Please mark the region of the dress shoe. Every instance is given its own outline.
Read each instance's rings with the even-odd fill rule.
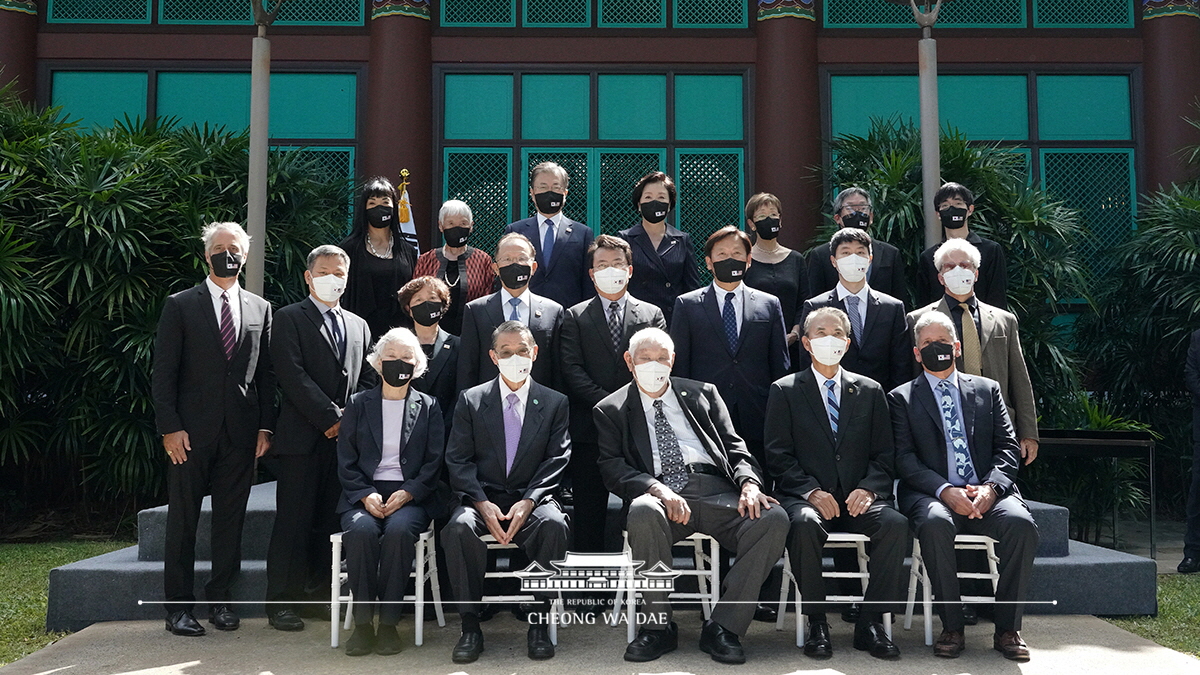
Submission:
[[[527,635],[527,648],[529,658],[535,660],[544,660],[552,658],[555,654],[555,648],[550,638],[548,625],[543,624],[530,624]]]
[[[962,604],[964,624],[968,626],[973,626],[978,624],[978,613],[974,605],[966,604]]]
[[[376,636],[373,624],[357,624],[353,633],[346,644],[345,652],[347,656],[362,656],[370,654],[374,649],[376,641]]]
[[[403,645],[399,636],[395,625],[389,625],[381,624],[378,629],[375,639],[375,645],[374,650],[376,654],[385,656],[399,653],[403,650]]]
[[[304,622],[295,612],[290,609],[281,609],[269,613],[268,617],[270,625],[277,630],[291,632],[304,630]]]
[[[636,637],[626,648],[624,660],[632,662],[645,662],[655,660],[665,654],[678,649],[678,626],[672,621],[666,629],[653,630],[646,628],[640,629]]]
[[[1003,656],[1007,659],[1015,661],[1028,661],[1030,657],[1029,649],[1017,631],[1008,630],[994,634],[994,649],[1001,652]]]
[[[777,622],[778,614],[776,608],[768,604],[762,603],[757,605],[753,619],[760,622],[774,623]]]
[[[304,602],[297,605],[295,611],[296,615],[303,619],[320,620],[329,620],[331,615],[331,605],[327,602]]]
[[[875,658],[886,659],[898,659],[901,653],[887,635],[884,626],[880,623],[875,622],[856,625],[853,645],[856,650],[867,651]]]
[[[452,652],[452,661],[455,663],[471,663],[477,660],[484,649],[484,645],[482,633],[477,627],[473,630],[464,629]]]
[[[805,655],[813,658],[822,659],[830,658],[833,654],[829,624],[825,621],[812,621],[809,626],[807,638],[803,646]]]
[[[841,617],[844,622],[848,623],[857,624],[860,616],[861,609],[859,605],[855,603],[856,604],[852,604],[841,612]]]
[[[1195,573],[1200,570],[1200,558],[1193,556],[1185,556],[1177,567],[1177,572],[1184,574],[1188,574]]]
[[[239,617],[232,611],[228,605],[222,604],[210,606],[209,613],[209,623],[213,624],[218,630],[229,631],[237,630],[240,624]]]
[[[699,643],[700,650],[709,654],[713,660],[723,663],[736,664],[745,663],[745,655],[738,636],[714,621],[706,620],[703,626]]]
[[[166,629],[176,635],[185,636],[203,636],[206,632],[203,626],[200,625],[190,611],[180,610],[169,615],[166,620]]]
[[[963,631],[942,631],[934,645],[934,652],[935,656],[946,658],[957,658],[965,648],[965,637]]]

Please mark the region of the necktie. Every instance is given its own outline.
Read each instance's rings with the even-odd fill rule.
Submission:
[[[825,382],[827,393],[826,403],[832,431],[836,438],[838,431],[838,425],[840,409],[835,396],[835,392],[836,380],[830,379]]]
[[[853,340],[861,346],[863,337],[863,320],[859,306],[860,298],[854,295],[848,295],[845,299],[847,307],[847,313],[851,323]]]
[[[655,431],[664,485],[676,492],[683,489],[688,481],[682,454],[678,442],[678,438],[668,422],[662,408],[663,403],[661,398],[655,400],[653,404],[655,409]]]
[[[336,309],[331,309],[326,314],[329,321],[330,333],[335,346],[339,361],[344,361],[345,357],[346,341],[338,320],[338,314]]]
[[[519,308],[522,301],[518,298],[514,297],[509,300],[509,304],[513,307],[509,317],[509,321],[520,321]]]
[[[620,352],[622,337],[622,322],[620,312],[620,304],[616,301],[612,301],[609,308],[608,325],[611,337],[615,350]]]
[[[554,222],[550,219],[546,219],[545,223],[546,227],[546,232],[543,241],[542,251],[544,264],[549,266],[555,241],[555,229]]]
[[[981,345],[977,328],[969,304],[963,302],[958,305],[962,310],[962,327],[963,339],[962,343],[964,372],[975,375],[982,375],[981,356]]]
[[[507,397],[507,405],[504,412],[504,423],[506,454],[506,476],[510,473],[517,451],[521,434],[522,420],[518,410],[519,398],[516,393],[509,393]]]
[[[943,380],[937,386],[940,406],[947,435],[949,445],[953,452],[955,465],[948,476],[952,484],[961,485],[975,484],[975,473],[960,415],[949,385]]]
[[[227,292],[223,292],[221,296],[221,322],[220,329],[222,342],[227,361],[232,359],[235,350],[236,342],[236,331],[234,326]]]
[[[722,312],[722,316],[727,340],[731,351],[736,352],[738,344],[738,323],[734,305],[735,292],[727,292],[724,306]]]

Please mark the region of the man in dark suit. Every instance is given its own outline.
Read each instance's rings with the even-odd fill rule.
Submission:
[[[210,623],[220,630],[236,630],[240,621],[227,602],[232,600],[231,588],[240,573],[242,528],[256,459],[268,451],[275,422],[275,379],[267,346],[271,333],[270,303],[240,287],[236,280],[249,249],[250,239],[237,223],[215,223],[205,227],[201,235],[210,272],[204,283],[166,298],[156,335],[152,387],[157,427],[170,463],[167,469],[169,499],[164,561],[164,593],[168,615],[165,627],[176,635],[197,636],[206,632],[193,616],[195,543],[203,496],[212,493],[212,575],[205,588]]]
[[[906,269],[903,258],[896,247],[876,238],[873,243],[873,259],[868,274],[867,279],[872,288],[896,298],[907,306],[910,297],[907,285]],[[857,187],[849,187],[839,192],[833,204],[833,220],[841,228],[856,228],[866,231],[874,221],[874,208],[869,192]],[[825,263],[834,252],[829,244],[821,244],[810,251],[806,258],[809,277],[809,292],[815,295],[831,290],[838,284],[839,277],[835,269]]]
[[[891,423],[884,391],[876,381],[840,367],[850,343],[851,322],[845,313],[834,307],[822,307],[807,315],[802,344],[813,359],[812,366],[774,382],[768,402],[766,436],[768,471],[775,481],[775,492],[792,521],[788,545],[793,573],[799,582],[811,628],[804,646],[805,655],[825,659],[833,654],[823,598],[827,597],[822,569],[823,547],[831,530],[864,534],[871,537],[870,578],[855,630],[854,646],[878,658],[896,658],[900,654],[882,626],[882,614],[895,609],[886,605],[901,597],[904,550],[907,543],[907,520],[895,510],[892,499],[894,459]]]
[[[711,536],[737,558],[722,580],[722,595],[702,627],[699,648],[722,663],[744,663],[745,656],[739,637],[745,635],[753,618],[761,586],[784,550],[788,519],[776,500],[762,493],[762,470],[736,432],[725,403],[712,384],[670,376],[676,353],[670,336],[659,328],[646,328],[632,336],[624,358],[635,379],[601,401],[593,411],[600,447],[600,471],[606,487],[624,501],[628,510],[627,531],[631,556],[645,571],[659,565],[672,566],[672,543],[698,532]],[[645,619],[637,637],[627,647],[624,659],[636,662],[651,661],[677,648],[678,636],[667,591],[645,591],[639,612]]]
[[[676,349],[675,374],[680,377],[693,378],[715,384],[730,412],[735,429],[759,464],[763,465],[764,456],[762,451],[764,415],[770,384],[788,372],[790,364],[786,338],[787,331],[780,304],[775,296],[746,286],[742,281],[744,271],[751,263],[751,244],[747,235],[732,225],[714,232],[705,243],[705,262],[715,276],[712,285],[686,294],[676,300],[670,332]]]
[[[981,263],[978,267],[980,272],[975,291],[982,301],[1002,309],[1007,309],[1007,275],[1006,258],[1003,247],[996,242],[985,238],[970,229],[968,222],[975,210],[973,194],[967,187],[951,182],[943,185],[935,195],[935,203],[943,228],[943,242],[957,239],[964,240],[974,246],[980,253]],[[926,305],[937,301],[942,293],[939,282],[940,269],[935,265],[935,253],[940,245],[935,245],[924,250],[920,255],[917,282],[917,306]]]
[[[571,402],[570,428],[573,444],[570,468],[576,521],[590,524],[585,528],[576,528],[572,551],[603,552],[608,495],[600,476],[597,463],[599,452],[591,410],[600,400],[630,382],[631,374],[623,359],[630,336],[643,328],[654,327],[666,330],[666,323],[661,310],[655,306],[632,297],[626,290],[633,271],[631,247],[622,239],[608,235],[599,235],[589,248],[590,274],[598,296],[567,309],[562,328],[561,353],[561,371],[563,387]]]
[[[511,232],[500,239],[493,268],[501,282],[501,289],[497,292],[470,302],[465,306],[460,341],[457,380],[460,391],[495,378],[498,372],[485,347],[490,345],[495,328],[506,321],[517,321],[530,328],[542,357],[535,362],[532,378],[546,386],[555,386],[559,328],[562,322],[563,308],[557,302],[531,292],[529,286],[531,278],[539,268],[533,244],[523,235]]]
[[[806,316],[819,307],[835,307],[844,311],[851,320],[851,342],[842,362],[843,368],[875,380],[888,391],[906,381],[911,373],[911,340],[906,329],[904,305],[901,301],[870,286],[867,280],[875,259],[873,252],[878,245],[864,229],[844,227],[833,235],[829,246],[835,253],[824,262],[826,266],[836,270],[838,282],[834,289],[804,302],[799,323],[803,327]],[[809,354],[801,350],[801,369],[812,363]]]
[[[309,255],[304,276],[310,296],[277,311],[270,346],[272,358],[283,395],[277,435],[267,462],[276,479],[276,513],[267,559],[267,601],[269,622],[276,630],[299,631],[305,626],[298,612],[304,601],[325,599],[328,589],[329,534],[340,531],[336,510],[342,489],[337,473],[337,439],[343,409],[351,395],[378,384],[377,372],[364,361],[371,337],[367,322],[339,305],[349,271],[350,257],[337,246],[327,245],[315,248]]]
[[[998,541],[999,579],[996,594],[994,648],[1010,660],[1027,661],[1030,653],[1019,633],[1035,553],[1038,545],[1038,529],[1015,484],[1019,449],[998,384],[993,380],[959,372],[954,363],[961,350],[952,320],[940,311],[929,311],[915,323],[915,353],[924,371],[913,380],[889,393],[898,474],[900,478],[899,509],[909,517],[920,545],[944,628],[933,649],[936,656],[956,658],[965,647],[963,611],[953,538],[960,532],[990,536]]]
[[[473,663],[483,650],[483,636],[478,622],[487,562],[487,549],[480,536],[490,533],[500,544],[516,543],[533,561],[549,570],[551,561],[564,559],[569,537],[568,520],[553,497],[570,459],[571,442],[568,430],[569,405],[565,396],[536,382],[530,373],[540,351],[529,328],[518,321],[506,321],[494,330],[489,355],[500,376],[463,392],[455,409],[455,420],[446,451],[446,462],[456,506],[442,534],[447,568],[462,620],[462,634],[451,655],[455,663]],[[539,620],[531,620],[526,640],[530,659],[547,659],[554,656],[554,646],[549,639],[547,611],[551,595],[545,594]]]
[[[564,216],[563,209],[568,193],[569,176],[563,167],[553,162],[542,162],[532,169],[530,175],[530,195],[536,207],[537,215],[509,224],[504,234],[516,232],[523,235],[533,243],[538,265],[530,283],[531,290],[556,302],[567,308],[593,296],[593,288],[587,276],[588,265],[587,252],[593,237],[592,228]]]
[[[1192,334],[1186,359],[1185,372],[1185,384],[1192,396],[1193,442],[1193,459],[1191,471],[1191,481],[1187,499],[1183,557],[1176,570],[1182,574],[1191,574],[1200,571],[1200,329]]]

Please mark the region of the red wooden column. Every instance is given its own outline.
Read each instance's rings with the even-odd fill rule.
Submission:
[[[1185,164],[1178,152],[1182,147],[1200,145],[1200,132],[1182,118],[1200,119],[1200,111],[1192,106],[1200,92],[1200,0],[1175,1],[1148,1],[1144,3],[1142,24],[1145,137],[1144,163],[1146,174],[1143,184],[1148,191],[1196,177],[1196,168]]]
[[[18,95],[22,101],[33,104],[36,92],[36,56],[38,23],[36,2],[32,0],[0,0],[0,87],[15,80]]]

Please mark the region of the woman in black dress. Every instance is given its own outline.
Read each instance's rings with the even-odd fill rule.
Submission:
[[[776,296],[780,301],[786,323],[793,324],[787,336],[789,350],[794,350],[800,335],[800,329],[797,323],[802,306],[809,296],[807,285],[808,276],[805,260],[801,253],[783,246],[777,241],[781,226],[781,202],[775,195],[767,193],[759,193],[750,198],[745,209],[747,229],[756,238],[751,252],[753,264],[746,269],[744,281],[747,285]]]
[[[699,269],[691,236],[671,226],[666,221],[667,215],[676,207],[677,191],[673,181],[666,173],[655,171],[641,178],[635,186],[632,197],[633,208],[641,214],[641,222],[633,227],[617,233],[631,245],[634,273],[629,280],[628,292],[636,298],[659,306],[669,325],[676,297],[700,287]]]
[[[416,252],[401,230],[396,213],[399,198],[394,187],[386,177],[378,176],[369,179],[363,188],[355,209],[353,227],[350,235],[339,245],[350,257],[351,261],[345,294],[341,300],[342,306],[366,320],[374,341],[394,326],[410,327],[411,323],[401,309],[396,299],[398,290],[412,278],[416,260]]]

